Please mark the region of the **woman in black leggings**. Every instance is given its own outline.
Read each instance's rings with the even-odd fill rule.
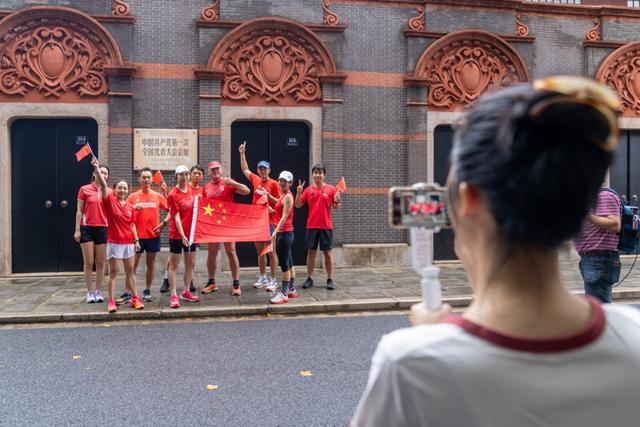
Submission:
[[[293,180],[293,176],[291,172],[287,171],[282,171],[279,176],[278,180],[282,195],[275,205],[276,216],[278,220],[277,224],[272,236],[272,241],[275,240],[275,247],[277,255],[282,272],[282,283],[281,290],[269,301],[273,304],[280,304],[288,302],[289,298],[297,298],[298,295],[293,282],[291,279],[293,263],[292,258],[292,247],[294,239],[293,216],[294,198],[290,191]]]

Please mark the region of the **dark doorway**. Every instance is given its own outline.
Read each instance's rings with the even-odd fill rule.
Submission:
[[[88,160],[76,161],[75,152],[81,148],[83,141],[88,140],[94,152],[98,153],[97,124],[93,119],[18,119],[11,126],[12,208],[12,272],[17,273],[82,271],[82,258],[79,246],[73,238],[78,188],[89,182],[91,169]]]
[[[449,125],[438,125],[434,131],[434,178],[435,182],[441,185],[445,185],[449,171],[449,160],[452,147],[453,137],[453,128]],[[439,232],[434,234],[434,260],[453,260],[457,259],[453,246],[453,232],[449,229],[444,229]]]
[[[640,194],[640,167],[634,163],[636,160],[640,160],[640,132],[636,131],[621,131],[620,143],[616,150],[614,162],[610,170],[610,186],[619,194],[621,198],[625,198],[630,204],[638,206]]]
[[[293,173],[294,181],[292,190],[294,194],[299,180],[309,182],[309,128],[305,123],[297,122],[273,121],[237,121],[232,124],[231,133],[231,177],[247,185],[251,188],[250,184],[241,171],[238,150],[239,145],[247,141],[247,161],[252,172],[256,173],[257,162],[261,160],[268,160],[271,164],[271,177],[276,179],[282,170],[287,170]],[[304,241],[306,231],[307,205],[294,211],[294,221],[295,237],[293,249],[293,259],[295,265],[304,265],[306,261],[306,252]],[[237,243],[237,251],[241,266],[257,266],[257,256],[254,245],[250,243]],[[242,197],[237,197],[236,201],[244,203],[252,203],[252,194]]]

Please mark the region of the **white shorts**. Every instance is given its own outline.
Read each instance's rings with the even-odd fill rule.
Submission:
[[[111,258],[120,259],[129,259],[135,255],[135,244],[123,244],[107,243],[107,259],[113,259]]]

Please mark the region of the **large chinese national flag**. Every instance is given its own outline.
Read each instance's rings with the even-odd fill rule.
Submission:
[[[271,240],[267,205],[254,205],[225,202],[201,197],[197,197],[194,206],[194,212],[190,240],[193,243],[245,242],[267,241]]]

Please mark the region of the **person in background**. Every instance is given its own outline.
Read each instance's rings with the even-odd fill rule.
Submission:
[[[411,308],[412,326],[383,336],[373,356],[368,383],[351,423],[354,427],[363,426],[549,426],[582,427],[637,424],[637,403],[640,392],[640,311],[624,305],[602,305],[596,299],[570,293],[561,275],[558,259],[560,246],[578,234],[610,166],[619,140],[616,115],[620,103],[608,88],[589,80],[575,77],[558,77],[515,86],[484,96],[471,107],[454,136],[450,173],[447,182],[447,207],[454,234],[454,249],[467,273],[475,297],[461,316],[451,316],[449,305],[430,312],[422,302]]]
[[[293,282],[291,282],[291,271],[293,267],[292,248],[294,240],[294,228],[293,224],[294,208],[294,198],[290,191],[293,180],[293,176],[291,172],[287,171],[282,171],[279,176],[278,181],[282,195],[276,203],[275,208],[277,223],[272,234],[272,238],[282,272],[282,281],[281,290],[269,301],[273,304],[280,304],[288,302],[289,299],[298,297],[297,291]]]

